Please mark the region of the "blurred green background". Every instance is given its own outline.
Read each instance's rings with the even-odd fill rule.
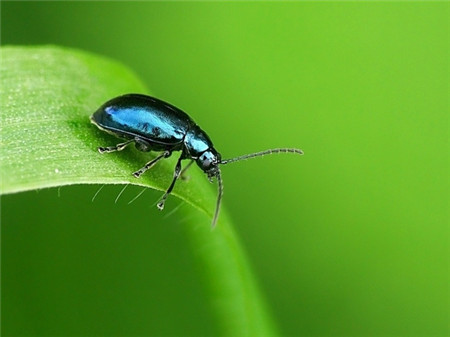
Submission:
[[[233,164],[222,169],[225,186],[224,204],[232,218],[262,290],[283,336],[448,336],[449,294],[448,126],[449,104],[449,3],[267,2],[263,3],[65,2],[2,2],[1,44],[55,44],[74,47],[112,57],[131,67],[146,82],[153,94],[184,109],[205,129],[224,158],[279,146],[301,147],[306,155],[302,157],[283,155]],[[161,194],[150,190],[130,206],[126,202],[141,190],[129,187],[117,204],[113,202],[122,187],[107,185],[91,203],[98,186],[76,186],[3,196],[1,201],[2,239],[2,335],[90,335],[121,336],[214,335],[220,333],[209,309],[209,300],[196,271],[199,267],[184,234],[183,219],[177,218],[177,206],[160,214],[153,205]]]

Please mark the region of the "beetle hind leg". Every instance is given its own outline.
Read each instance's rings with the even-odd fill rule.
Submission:
[[[147,141],[139,137],[135,137],[134,142],[135,140],[135,146],[137,150],[144,152],[148,152],[152,150],[151,144]]]
[[[135,140],[133,139],[122,143],[120,143],[114,146],[104,147],[98,147],[98,151],[102,154],[105,153],[109,153],[118,151],[122,151],[124,149]]]

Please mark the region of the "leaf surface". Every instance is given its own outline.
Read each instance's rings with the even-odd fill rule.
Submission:
[[[0,108],[1,114],[0,137],[0,169],[1,173],[0,194],[6,194],[44,188],[76,184],[136,184],[163,191],[172,177],[177,155],[159,163],[139,179],[133,178],[132,173],[149,161],[154,155],[127,148],[122,152],[100,155],[96,147],[115,145],[119,140],[97,129],[89,120],[89,116],[103,103],[113,97],[130,92],[149,93],[144,84],[127,68],[112,60],[81,51],[52,46],[34,47],[1,47],[1,60],[0,71],[1,81]],[[216,193],[200,170],[192,168],[189,172],[190,181],[178,181],[173,194],[192,206],[192,215],[187,223],[192,250],[202,268],[208,295],[224,336],[265,336],[274,335],[274,326],[259,292],[242,248],[223,209],[216,229],[212,232],[209,226],[214,208]]]

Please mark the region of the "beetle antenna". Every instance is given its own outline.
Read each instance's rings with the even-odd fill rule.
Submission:
[[[258,152],[244,155],[229,159],[223,160],[220,161],[220,164],[226,164],[242,160],[256,157],[263,156],[267,154],[284,153],[296,153],[300,155],[303,155],[303,151],[299,149],[293,148],[276,148],[274,149],[270,149],[263,151]]]
[[[218,181],[218,196],[216,204],[216,207],[213,220],[212,223],[212,229],[214,229],[215,228],[219,213],[220,209],[221,201],[223,194],[223,182],[221,176],[220,170],[217,166],[217,172],[216,176]]]

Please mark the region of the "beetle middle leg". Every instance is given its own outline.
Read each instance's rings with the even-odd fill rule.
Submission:
[[[145,172],[155,165],[161,159],[170,157],[171,153],[170,151],[166,150],[166,151],[159,155],[155,158],[147,163],[146,164],[146,165],[137,171],[133,173],[133,176],[137,178],[138,178]]]
[[[168,196],[171,192],[174,186],[176,181],[179,177],[181,172],[181,160],[183,159],[183,155],[182,154],[179,158],[175,167],[174,176],[172,181],[169,187],[161,199],[157,204],[158,209],[163,210],[165,202]]]
[[[104,153],[109,153],[117,151],[121,151],[127,147],[130,144],[136,140],[132,139],[122,143],[120,143],[114,146],[104,147],[98,147],[98,151],[103,154]]]

